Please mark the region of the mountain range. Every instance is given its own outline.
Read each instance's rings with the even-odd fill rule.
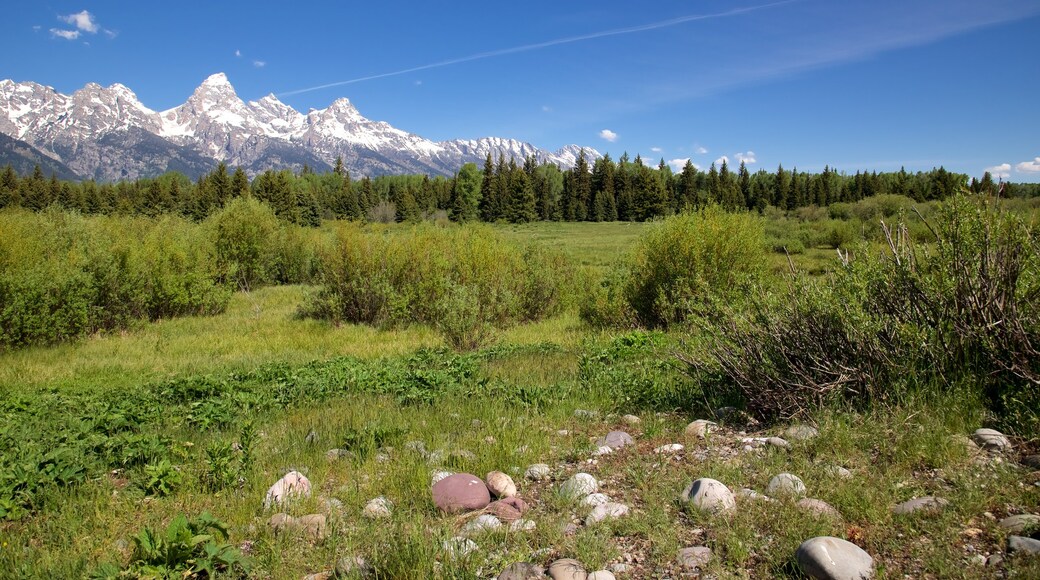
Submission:
[[[572,167],[583,149],[590,161],[601,156],[593,149],[570,145],[551,152],[517,140],[493,137],[435,142],[378,121],[367,119],[345,98],[336,99],[329,107],[302,113],[281,102],[272,94],[255,101],[243,102],[223,72],[208,77],[183,104],[160,113],[146,107],[128,87],[117,83],[106,88],[92,82],[68,96],[35,82],[0,81],[0,136],[0,166],[10,163],[18,170],[38,164],[47,172],[63,177],[109,181],[153,176],[175,170],[194,178],[209,171],[220,162],[244,168],[251,176],[271,168],[299,170],[306,165],[317,171],[330,170],[339,157],[353,176],[414,173],[452,176],[465,162],[483,163],[487,154],[521,162],[529,156],[567,168]]]

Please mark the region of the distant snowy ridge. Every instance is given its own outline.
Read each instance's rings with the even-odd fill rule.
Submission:
[[[482,164],[488,154],[520,162],[532,155],[538,160],[572,168],[583,150],[590,162],[601,155],[594,149],[570,145],[552,153],[521,141],[493,137],[435,142],[361,115],[346,97],[335,100],[328,108],[301,113],[270,95],[255,101],[244,102],[222,72],[208,77],[183,104],[160,113],[146,107],[129,88],[118,83],[106,88],[92,82],[68,96],[33,82],[0,81],[0,133],[29,144],[84,177],[102,180],[133,179],[178,170],[195,177],[222,161],[255,174],[268,169],[300,169],[306,164],[317,170],[328,170],[339,157],[354,176],[411,173],[451,175],[467,161]]]

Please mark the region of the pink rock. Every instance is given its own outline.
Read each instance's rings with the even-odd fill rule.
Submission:
[[[296,497],[309,497],[311,493],[311,483],[305,476],[296,471],[290,471],[270,487],[265,497],[264,504],[265,509],[279,506]]]
[[[528,508],[527,504],[522,500],[516,497],[509,497],[493,502],[486,507],[486,512],[494,515],[504,521],[511,522],[519,519]]]
[[[445,478],[434,484],[432,488],[433,501],[440,510],[450,513],[454,513],[484,509],[490,502],[490,492],[482,479],[471,474],[463,473],[458,473]]]

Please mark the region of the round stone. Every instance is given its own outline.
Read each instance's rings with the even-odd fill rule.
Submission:
[[[601,447],[605,446],[614,449],[618,449],[635,443],[634,439],[627,433],[623,431],[612,431],[596,442],[597,447]]]
[[[791,440],[804,441],[818,436],[818,430],[808,425],[794,425],[784,431],[784,435],[786,439]]]
[[[553,562],[549,567],[548,572],[549,576],[555,580],[587,580],[588,575],[586,569],[579,561],[569,558],[564,558]]]
[[[283,505],[296,498],[306,498],[311,496],[311,483],[304,475],[296,471],[289,471],[269,488],[265,496],[264,503],[264,508],[267,509]]]
[[[582,500],[582,504],[590,506],[595,506],[604,504],[610,502],[611,498],[605,494],[601,493],[594,493],[589,495]]]
[[[486,479],[488,489],[497,497],[502,498],[511,497],[516,495],[517,489],[515,484],[510,476],[500,471],[494,471],[487,474]]]
[[[940,511],[949,503],[946,499],[930,496],[913,499],[899,504],[892,508],[892,512],[897,515],[903,515],[921,511],[934,512]]]
[[[625,414],[627,415],[622,416],[622,420],[627,424],[632,425],[637,425],[641,423],[641,419],[637,416],[629,414]]]
[[[803,572],[811,578],[819,580],[857,580],[874,578],[875,572],[872,557],[860,547],[841,538],[821,536],[807,540],[800,545],[796,552],[796,561]]]
[[[532,563],[521,562],[512,564],[506,568],[497,576],[497,580],[533,580],[539,578],[544,578],[544,570],[542,567]]]
[[[689,547],[679,550],[678,555],[678,561],[683,568],[688,571],[695,571],[702,568],[708,564],[712,557],[712,549],[702,546]]]
[[[1011,449],[1011,443],[1003,434],[996,430],[984,428],[980,428],[975,431],[973,435],[973,440],[981,447],[986,450],[995,451],[1005,451]]]
[[[1012,535],[1008,537],[1008,554],[1040,555],[1040,540],[1016,535]]]
[[[798,477],[789,473],[781,473],[771,479],[767,487],[766,491],[768,495],[775,496],[802,497],[806,492],[806,488],[802,480]]]
[[[477,510],[487,507],[491,500],[489,491],[483,480],[471,474],[463,473],[458,473],[442,479],[433,485],[432,490],[433,501],[438,508],[444,512],[453,513]]]
[[[540,480],[548,478],[551,472],[549,465],[542,463],[530,465],[525,472],[525,477],[530,480]]]
[[[587,580],[616,580],[615,575],[611,572],[607,570],[599,570],[591,573],[587,575]]]
[[[528,506],[524,501],[515,496],[495,501],[490,504],[485,508],[485,512],[493,515],[504,521],[511,522],[518,519],[528,510]]]
[[[585,521],[585,525],[592,525],[608,519],[616,519],[624,516],[629,513],[629,507],[623,504],[612,502],[608,502],[603,504],[597,505],[587,517]]]
[[[472,536],[499,529],[502,527],[502,523],[498,518],[493,515],[487,514],[483,514],[469,522],[462,528],[461,533],[464,536]]]
[[[827,518],[839,521],[843,519],[839,511],[828,503],[818,499],[808,498],[803,498],[796,503],[797,507],[810,514],[815,516]]]
[[[693,437],[704,438],[712,431],[717,428],[717,424],[711,421],[705,420],[695,420],[687,425],[684,432],[687,437]]]
[[[392,504],[384,497],[381,496],[368,501],[363,511],[363,515],[368,518],[373,519],[389,518],[391,515]]]
[[[594,476],[587,473],[577,473],[561,485],[560,490],[561,495],[568,498],[576,499],[598,492],[598,483]]]
[[[694,481],[683,491],[682,499],[700,510],[712,513],[733,511],[736,506],[735,497],[729,488],[720,482],[710,478],[701,478]]]
[[[1001,520],[998,525],[1012,534],[1020,535],[1031,532],[1035,530],[1040,530],[1040,516],[1029,514],[1020,514],[1007,517]]]

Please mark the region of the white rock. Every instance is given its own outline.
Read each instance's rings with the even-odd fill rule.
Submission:
[[[512,497],[517,494],[517,489],[515,484],[510,476],[500,471],[494,471],[487,474],[485,480],[490,491],[496,496],[500,498]]]
[[[925,496],[903,502],[893,507],[892,512],[898,515],[903,515],[916,512],[936,512],[940,511],[950,503],[943,498],[931,496]]]
[[[654,449],[654,452],[658,454],[671,453],[675,453],[684,450],[684,446],[680,444],[674,443],[660,446]]]
[[[585,525],[592,525],[608,519],[616,519],[627,515],[630,511],[628,506],[623,504],[612,502],[608,502],[600,505],[597,505],[587,517],[585,521]]]
[[[502,527],[502,522],[494,516],[489,514],[482,514],[469,522],[462,528],[461,532],[463,536],[471,536],[491,531],[496,530]]]
[[[975,431],[973,435],[974,441],[981,447],[986,450],[999,451],[1011,450],[1011,443],[1003,434],[998,431],[991,429],[982,428]]]
[[[582,504],[589,506],[596,506],[600,505],[605,504],[611,501],[611,498],[605,494],[601,493],[592,493],[586,497],[582,500]]]
[[[392,503],[388,501],[385,497],[381,496],[368,501],[363,511],[363,515],[368,518],[375,519],[387,518],[391,517]]]
[[[771,479],[766,490],[767,494],[773,496],[780,496],[801,497],[805,495],[806,487],[800,478],[790,473],[781,473]]]
[[[616,580],[615,575],[611,572],[607,570],[601,570],[589,573],[586,579],[589,580]]]
[[[692,504],[700,510],[713,513],[722,512],[728,512],[734,510],[736,506],[735,497],[728,487],[716,480],[709,478],[701,478],[692,482],[682,493],[682,499]]]
[[[462,558],[479,549],[479,546],[473,541],[463,537],[454,537],[444,542],[443,547],[444,551],[449,558]]]
[[[532,480],[542,480],[548,478],[551,472],[549,465],[540,463],[529,466],[525,472],[525,478]]]
[[[609,446],[603,445],[597,448],[592,454],[594,456],[600,456],[609,454],[614,452],[614,448]]]
[[[687,425],[684,431],[688,437],[693,437],[704,438],[712,431],[717,428],[717,424],[711,421],[705,420],[695,420]]]
[[[519,519],[512,522],[509,526],[509,531],[515,532],[532,531],[536,529],[536,524],[534,521],[526,519]]]
[[[296,471],[290,471],[270,487],[265,496],[264,505],[265,509],[280,506],[296,498],[306,498],[311,496],[311,483],[305,476]]]
[[[796,560],[802,571],[811,578],[822,580],[857,580],[874,578],[875,572],[872,557],[864,550],[852,543],[838,538],[822,536],[807,540],[800,545],[796,552]]]
[[[573,499],[578,499],[597,492],[599,488],[597,480],[590,474],[582,472],[576,474],[570,478],[560,486],[560,493],[564,496]]]

